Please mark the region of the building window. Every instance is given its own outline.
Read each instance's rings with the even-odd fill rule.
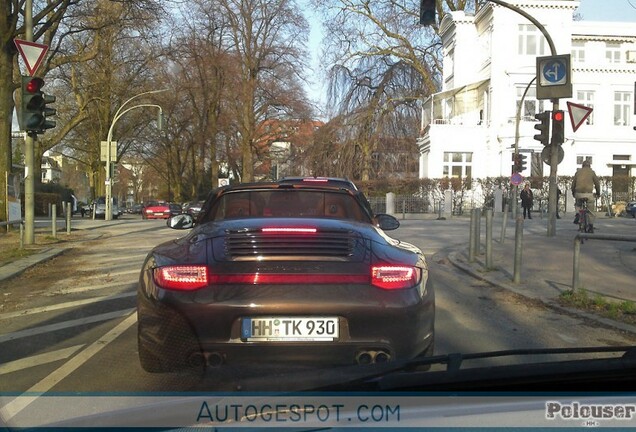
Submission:
[[[574,62],[584,62],[585,60],[585,42],[581,41],[574,41],[572,44],[572,50],[571,54],[572,58],[571,60]]]
[[[620,161],[630,161],[631,159],[631,155],[613,155],[613,160]]]
[[[608,62],[613,63],[620,63],[621,61],[621,53],[620,49],[621,47],[619,43],[611,43],[607,42],[606,45],[606,58]]]
[[[577,91],[577,99],[579,103],[590,108],[594,108],[594,91],[589,91],[584,90],[580,91]],[[593,120],[594,112],[593,110],[584,122],[588,125],[592,125],[594,124]]]
[[[521,111],[521,119],[528,121],[535,121],[534,115],[543,111],[544,111],[544,100],[536,100],[536,87],[533,86],[529,88],[523,101],[523,107]],[[516,109],[518,109],[525,90],[527,85],[522,85],[516,87]]]
[[[616,91],[614,94],[614,124],[618,126],[630,126],[630,116],[632,101],[632,96],[631,92],[621,91]]]
[[[444,157],[443,176],[457,178],[472,178],[472,153],[468,152],[464,153],[458,152],[445,152]]]
[[[533,55],[533,56],[546,54],[546,42],[545,38],[539,30],[532,24],[520,24],[518,27],[519,34],[518,35],[518,53],[521,55]]]
[[[577,163],[577,165],[581,165],[584,163],[582,162],[589,161],[591,165],[593,162],[593,157],[589,155],[578,155],[576,159]]]

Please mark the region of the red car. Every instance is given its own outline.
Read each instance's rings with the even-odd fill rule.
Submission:
[[[142,219],[168,219],[171,215],[170,208],[167,202],[161,202],[154,201],[146,203],[142,211]]]

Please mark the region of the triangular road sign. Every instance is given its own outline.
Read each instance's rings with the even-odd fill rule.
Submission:
[[[589,116],[593,110],[593,108],[578,104],[567,101],[567,105],[573,131],[574,133],[582,125]]]
[[[35,43],[18,39],[13,40],[25,63],[30,76],[33,76],[39,67],[48,50],[48,45]]]

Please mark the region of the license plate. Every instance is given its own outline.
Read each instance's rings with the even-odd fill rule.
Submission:
[[[332,341],[337,339],[339,335],[339,321],[338,317],[260,317],[256,318],[243,318],[241,326],[241,338],[245,341]]]

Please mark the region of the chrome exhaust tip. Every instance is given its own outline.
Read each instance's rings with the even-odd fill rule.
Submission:
[[[376,363],[384,363],[388,362],[392,359],[391,358],[390,354],[385,351],[379,351],[375,354],[374,361]]]
[[[221,366],[224,362],[224,358],[222,354],[219,352],[213,352],[207,355],[207,364],[211,367],[217,367]]]
[[[370,364],[374,362],[374,357],[372,353],[373,352],[365,351],[361,351],[356,355],[355,359],[357,364],[364,364],[362,365]]]

